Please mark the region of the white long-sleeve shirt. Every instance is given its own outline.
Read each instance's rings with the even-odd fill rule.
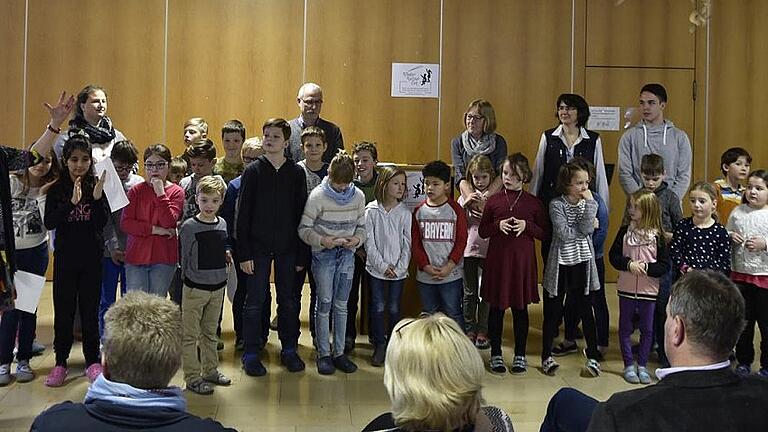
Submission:
[[[388,211],[376,201],[373,201],[366,206],[366,218],[365,223],[367,240],[365,245],[367,258],[366,263],[367,272],[378,279],[389,280],[398,280],[405,279],[408,275],[408,269],[411,252],[411,229],[412,215],[402,202]],[[394,266],[396,277],[393,279],[385,276],[384,273],[390,266]]]

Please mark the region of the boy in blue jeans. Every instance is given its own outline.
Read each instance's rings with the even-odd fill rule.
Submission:
[[[297,351],[300,325],[299,320],[300,302],[295,281],[296,273],[303,265],[297,261],[301,243],[297,231],[307,198],[307,189],[304,169],[283,155],[291,132],[290,125],[284,119],[276,118],[265,121],[263,128],[262,148],[265,153],[249,165],[242,174],[235,230],[237,241],[239,266],[247,276],[245,307],[243,317],[244,353],[242,359],[245,373],[252,376],[264,376],[267,372],[260,358],[260,352],[265,344],[263,333],[263,310],[266,296],[270,289],[270,272],[274,261],[277,300],[278,334],[282,347],[280,361],[291,372],[304,371],[305,365]]]
[[[413,214],[412,231],[412,255],[418,269],[417,280],[423,311],[428,313],[443,312],[457,322],[464,329],[462,308],[463,288],[463,253],[466,246],[468,230],[466,217],[464,211],[454,200],[449,197],[451,169],[444,161],[434,161],[425,165],[422,171],[427,199],[416,207]]]

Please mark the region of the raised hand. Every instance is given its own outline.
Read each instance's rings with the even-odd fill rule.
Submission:
[[[103,187],[106,180],[106,170],[103,170],[96,183],[94,187],[93,196],[94,200],[98,200],[102,198],[103,192]]]
[[[56,178],[51,181],[44,184],[40,187],[39,191],[39,195],[46,195],[49,190],[58,180],[58,178]]]
[[[165,182],[162,178],[153,177],[150,181],[151,186],[153,187],[153,191],[155,192],[156,196],[161,197],[165,195]]]
[[[47,101],[43,103],[44,107],[48,110],[50,117],[50,125],[54,128],[58,128],[70,114],[75,104],[75,99],[73,95],[68,96],[65,90],[61,95],[55,106],[50,105]]]
[[[82,198],[82,183],[81,185],[82,180],[79,176],[75,181],[74,183],[72,195],[71,200],[72,204],[77,205],[80,201]]]

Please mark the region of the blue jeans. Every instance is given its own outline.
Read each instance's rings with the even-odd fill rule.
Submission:
[[[269,323],[265,318],[264,308],[269,306],[266,300],[269,296],[270,290],[270,274],[273,260],[274,262],[276,294],[277,299],[278,333],[283,352],[291,352],[297,349],[300,330],[299,316],[300,304],[295,293],[296,287],[295,279],[296,275],[296,253],[278,254],[258,254],[252,258],[254,265],[253,274],[247,276],[245,305],[243,315],[243,336],[245,354],[257,354],[264,346],[266,342],[265,336],[269,331],[263,327]]]
[[[13,351],[18,331],[18,347],[17,360],[29,360],[31,356],[31,350],[35,335],[36,327],[36,314],[14,309],[3,313],[0,322],[0,364],[10,364],[13,358]],[[47,269],[49,260],[48,249],[48,243],[46,242],[32,248],[16,250],[16,261],[18,270],[44,276]]]
[[[126,278],[126,291],[131,291],[138,290],[157,295],[163,298],[167,297],[169,288],[176,269],[176,264],[159,264],[139,265],[125,264]]]
[[[418,282],[418,287],[420,295],[423,311],[429,313],[442,312],[454,320],[459,324],[460,328],[464,329],[464,320],[462,310],[463,288],[463,281],[461,278],[451,282],[433,284]]]
[[[540,432],[583,432],[587,430],[594,410],[598,403],[595,399],[573,388],[563,387],[549,401],[546,414],[541,425]]]
[[[347,317],[347,304],[352,284],[354,269],[354,254],[352,250],[340,247],[331,249],[327,249],[317,252],[313,252],[312,269],[317,286],[316,322],[316,337],[318,357],[325,357],[331,355],[330,346],[330,314],[333,309],[333,356],[341,356],[344,352]]]
[[[385,280],[369,275],[370,285],[370,322],[369,324],[372,341],[374,345],[385,345],[395,325],[400,320],[400,307],[402,291],[405,283],[405,279],[397,280]],[[385,332],[385,310],[387,319]]]
[[[103,320],[104,315],[109,308],[116,300],[116,292],[118,281],[120,284],[120,290],[121,296],[125,294],[126,290],[126,272],[124,264],[115,264],[110,257],[103,258],[103,270],[101,290],[101,298],[99,308],[99,331],[100,337],[103,336],[104,321]]]

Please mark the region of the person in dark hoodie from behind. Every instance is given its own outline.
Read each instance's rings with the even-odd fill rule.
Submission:
[[[39,415],[31,426],[31,431],[114,431],[132,429],[147,431],[235,431],[211,419],[202,419],[186,412],[186,401],[179,387],[168,385],[181,365],[181,346],[182,336],[181,313],[177,305],[167,299],[141,292],[130,292],[111,307],[105,315],[102,358],[103,372],[89,388],[84,403],[64,402],[53,406]]]

